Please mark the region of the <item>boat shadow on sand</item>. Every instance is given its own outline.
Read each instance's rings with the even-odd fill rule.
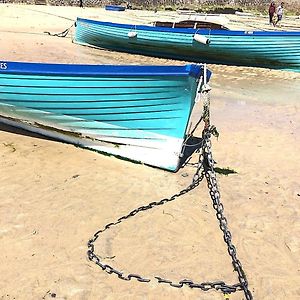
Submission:
[[[179,170],[185,167],[194,153],[198,150],[201,145],[202,141],[202,138],[194,136],[191,136],[186,142],[181,156],[178,170]]]
[[[52,141],[61,142],[60,140],[50,137],[46,136],[23,129],[9,125],[5,124],[0,122],[0,131],[14,134],[19,135],[27,136],[30,137],[40,139]]]
[[[19,128],[8,125],[0,122],[0,131],[9,133],[19,135],[25,136],[37,139],[47,140],[61,143],[70,144],[76,146],[76,145],[50,137],[46,136]],[[201,138],[193,136],[186,141],[186,144],[183,150],[184,150],[181,156],[179,165],[178,170],[184,168],[189,161],[190,158],[193,154],[199,147],[200,143],[201,145],[202,138]],[[127,160],[129,159],[123,158],[118,156],[118,158],[123,160]],[[131,162],[135,163],[139,162],[133,161]],[[106,155],[108,154],[102,153],[100,153]]]

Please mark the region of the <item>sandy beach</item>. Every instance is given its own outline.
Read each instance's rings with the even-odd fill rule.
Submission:
[[[185,278],[198,282],[222,280],[231,285],[238,282],[211,204],[206,182],[177,200],[137,215],[103,234],[96,243],[96,252],[105,262],[126,273],[136,273],[151,279],[150,283],[120,280],[114,275],[109,275],[87,259],[87,242],[95,232],[139,206],[171,196],[191,183],[195,169],[190,165],[174,173],[125,161],[72,146],[0,124],[0,299],[156,299],[196,299],[207,300],[224,299],[223,293],[215,291],[206,292],[186,287],[179,289],[157,283],[153,276],[166,277],[176,282]],[[219,139],[213,138],[213,155],[218,167],[234,169],[237,173],[226,176],[218,174],[218,181],[225,212],[237,251],[247,276],[254,299],[265,300],[300,300],[300,167],[300,73],[256,68],[208,65],[214,74],[211,80],[211,117],[220,134]],[[73,28],[66,38],[51,36],[44,32],[58,33],[73,25],[77,16],[123,21],[138,18],[146,20],[148,12],[129,12],[122,16],[106,12],[101,8],[53,7],[41,6],[12,5],[0,3],[0,61],[27,61],[61,63],[106,64],[146,64],[181,65],[183,62],[112,52],[80,46],[72,43]],[[229,296],[233,300],[245,299],[241,291]]]

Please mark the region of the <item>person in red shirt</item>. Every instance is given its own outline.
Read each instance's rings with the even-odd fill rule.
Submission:
[[[276,9],[275,3],[273,0],[270,4],[269,9],[269,22],[270,26],[272,23],[274,26],[274,20],[273,20]]]

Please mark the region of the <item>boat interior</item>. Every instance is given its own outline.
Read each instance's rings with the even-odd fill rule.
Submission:
[[[225,30],[229,30],[228,28],[220,24],[211,22],[202,21],[188,20],[183,20],[185,21],[175,22],[166,22],[158,21],[154,22],[154,26],[157,27],[179,28],[185,28],[202,29],[206,29]]]

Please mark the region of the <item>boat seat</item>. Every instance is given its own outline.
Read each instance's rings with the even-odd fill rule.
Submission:
[[[195,24],[195,22],[194,21],[190,22],[182,21],[184,22],[175,23],[174,28],[194,28]]]
[[[175,23],[171,22],[166,22],[156,21],[154,24],[154,26],[159,27],[166,27],[173,28],[173,24]]]
[[[206,29],[227,30],[229,29],[220,24],[202,21],[195,21],[189,20],[185,20],[177,23],[169,22],[156,21],[154,24],[155,27],[159,27],[178,28],[183,28]]]
[[[201,21],[196,23],[196,27],[197,29],[202,28],[214,29],[218,30],[222,29],[226,29],[225,27],[220,24],[213,23],[207,22],[201,22]]]

